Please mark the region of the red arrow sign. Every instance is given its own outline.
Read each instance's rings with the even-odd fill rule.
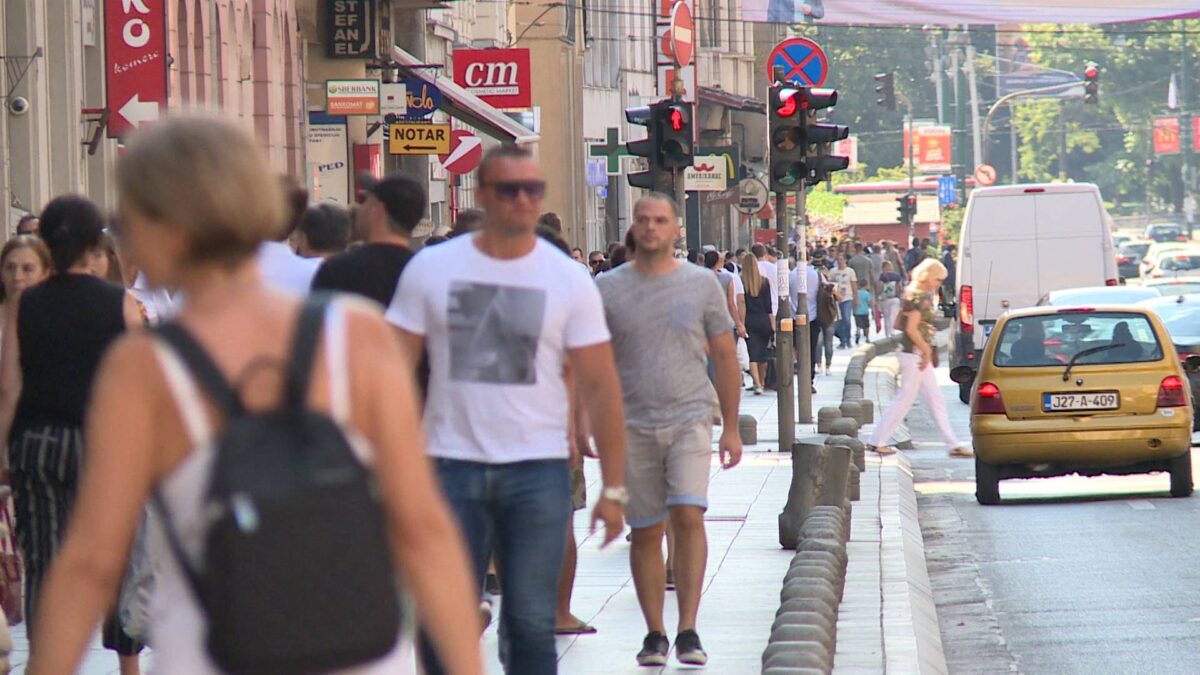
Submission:
[[[109,112],[108,133],[109,137],[120,137],[144,124],[157,120],[167,100],[167,69],[166,65],[167,37],[164,0],[105,0],[105,27],[107,107]]]
[[[450,144],[451,152],[447,155],[439,155],[439,160],[446,171],[452,174],[465,174],[474,170],[482,159],[482,143],[481,139],[468,131],[456,129],[451,132]]]

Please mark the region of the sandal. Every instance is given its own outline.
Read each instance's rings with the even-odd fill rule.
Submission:
[[[897,450],[893,446],[869,446],[868,449],[873,452],[881,456],[888,456],[896,454]]]
[[[974,457],[973,451],[967,448],[959,446],[948,451],[949,457],[964,458],[970,458]]]
[[[574,626],[556,627],[554,630],[555,635],[585,635],[594,634],[598,632],[596,628],[580,620]]]

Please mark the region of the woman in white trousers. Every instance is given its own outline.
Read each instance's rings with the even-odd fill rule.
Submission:
[[[882,416],[870,439],[869,448],[881,455],[895,454],[896,448],[886,444],[910,409],[919,393],[930,411],[952,457],[971,457],[972,453],[959,442],[948,421],[945,402],[936,379],[932,341],[933,335],[934,303],[933,294],[947,276],[947,269],[936,259],[927,258],[912,271],[912,281],[904,292],[900,311],[903,330],[901,337],[902,350],[898,357],[901,369],[900,386],[895,398]]]

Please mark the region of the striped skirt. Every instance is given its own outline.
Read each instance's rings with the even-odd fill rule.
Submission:
[[[75,498],[83,452],[82,428],[71,426],[41,426],[28,428],[13,437],[9,447],[11,479],[16,519],[14,525],[17,544],[23,557],[25,568],[24,602],[27,632],[31,634],[35,623],[34,612],[38,602],[41,586],[60,545]],[[125,634],[111,615],[103,628],[104,646],[121,654],[137,654],[142,646]]]

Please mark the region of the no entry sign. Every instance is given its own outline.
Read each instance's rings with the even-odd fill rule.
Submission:
[[[164,0],[105,0],[105,28],[107,108],[109,112],[108,137],[121,137],[144,124],[157,120],[167,99],[167,70],[166,66],[167,38]]]
[[[792,38],[781,41],[773,48],[766,61],[768,82],[774,82],[774,71],[777,66],[782,70],[782,82],[788,82],[807,87],[820,87],[825,81],[828,71],[828,63],[825,53],[817,43],[805,38]]]
[[[694,22],[690,9],[686,2],[676,1],[671,13],[670,35],[672,55],[675,63],[681,67],[691,65],[694,48]]]

